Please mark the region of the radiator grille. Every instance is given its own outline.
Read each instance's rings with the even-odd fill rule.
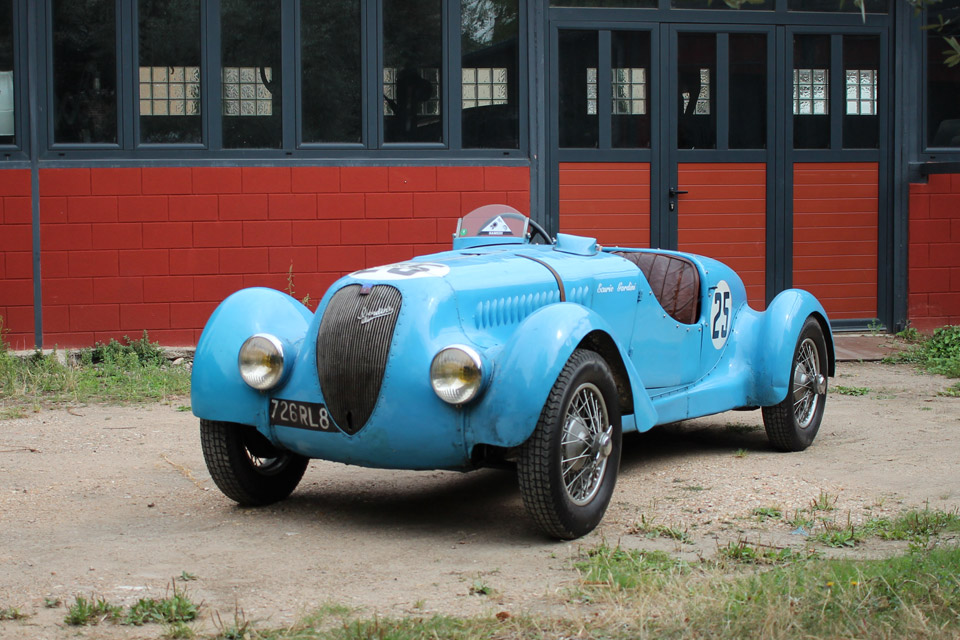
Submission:
[[[363,288],[359,285],[348,285],[335,293],[325,311],[319,330],[317,344],[317,363],[319,380],[329,412],[338,427],[349,434],[354,434],[365,425],[377,401],[402,300],[399,290],[386,284]]]

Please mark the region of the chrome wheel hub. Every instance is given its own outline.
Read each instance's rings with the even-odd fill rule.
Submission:
[[[602,483],[607,461],[613,450],[613,434],[603,397],[596,385],[585,383],[578,386],[567,409],[561,439],[561,473],[564,487],[571,501],[580,506],[587,504],[595,497]]]
[[[827,388],[826,378],[820,370],[819,352],[815,342],[807,337],[799,346],[796,365],[793,375],[793,407],[795,420],[799,428],[804,429],[810,426],[813,421]]]

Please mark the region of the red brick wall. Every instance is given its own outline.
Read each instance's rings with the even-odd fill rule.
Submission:
[[[927,331],[948,324],[960,324],[960,174],[930,175],[928,184],[911,184],[909,199],[909,252],[908,317],[912,326]]]
[[[879,176],[877,163],[796,163],[794,167],[794,200],[793,285],[811,292],[818,298],[832,319],[871,319],[877,317],[878,257],[878,210]]]
[[[33,324],[32,208],[30,199],[31,187],[29,170],[0,170],[0,312],[7,341],[14,348],[21,350],[34,345]]]
[[[189,167],[181,168],[46,169],[40,171],[40,200],[44,346],[77,347],[126,335],[139,336],[144,329],[163,345],[195,345],[206,319],[220,300],[239,288],[265,285],[286,291],[291,266],[296,297],[310,296],[314,306],[334,279],[355,270],[449,248],[457,217],[480,205],[503,202],[529,212],[529,170],[525,167]],[[0,240],[2,295],[0,309],[11,308],[16,335],[32,340],[31,296],[30,272],[20,267],[21,253],[30,249],[29,198],[24,212],[7,202],[20,196],[4,196],[4,228]],[[29,195],[29,172],[21,187]],[[24,284],[13,276],[26,273]]]
[[[681,163],[678,167],[678,188],[689,192],[678,196],[678,248],[682,251],[700,254],[720,260],[735,270],[744,282],[749,302],[754,309],[765,309],[766,183],[766,165],[762,163]]]

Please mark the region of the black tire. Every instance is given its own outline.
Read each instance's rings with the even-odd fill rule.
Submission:
[[[574,539],[591,532],[600,522],[607,508],[616,483],[621,451],[621,418],[615,381],[608,365],[598,354],[587,350],[576,350],[564,366],[547,399],[533,434],[521,447],[517,467],[520,492],[526,509],[538,526],[548,535],[562,539]],[[583,412],[589,405],[593,415]]]
[[[202,420],[200,424],[202,451],[207,468],[218,488],[229,498],[244,506],[260,506],[275,503],[288,497],[301,480],[309,461],[306,457],[276,448],[253,427],[231,423]]]
[[[826,343],[821,326],[815,318],[808,317],[799,335],[791,365],[790,381],[786,398],[777,405],[762,408],[763,422],[771,445],[778,450],[788,452],[802,451],[812,443],[820,427],[826,401],[828,364]]]

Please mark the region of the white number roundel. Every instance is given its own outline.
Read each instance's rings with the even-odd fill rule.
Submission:
[[[719,350],[725,345],[731,328],[732,314],[732,304],[730,287],[726,281],[720,280],[712,294],[708,329],[714,347]]]
[[[362,270],[352,273],[352,277],[363,280],[375,280],[379,281],[434,277],[442,277],[448,274],[450,270],[449,266],[442,264],[410,261],[380,266]]]

